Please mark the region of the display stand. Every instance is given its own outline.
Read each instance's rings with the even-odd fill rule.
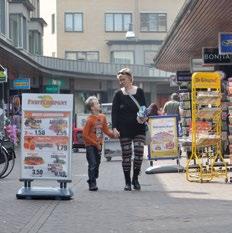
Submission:
[[[178,130],[177,115],[169,115],[167,116],[157,116],[149,117],[149,128],[151,132],[151,142],[148,146],[148,158],[150,161],[150,167],[146,169],[145,173],[148,174],[160,173],[164,173],[183,172],[184,168],[180,164],[180,160],[181,154],[179,149],[178,140]],[[153,163],[154,159],[155,161],[162,160],[176,160],[176,165],[171,165],[163,164],[158,166],[154,166]]]
[[[214,72],[201,72],[197,73],[194,73],[192,77],[192,127],[191,131],[192,139],[192,153],[186,164],[186,176],[187,180],[192,181],[207,182],[216,177],[224,177],[226,182],[228,182],[227,171],[227,165],[222,155],[222,151],[221,142],[222,138],[221,133],[221,116],[222,112],[221,105],[221,74]]]
[[[67,187],[67,183],[71,183],[71,163],[72,141],[72,121],[73,95],[57,94],[22,94],[22,113],[21,148],[21,176],[20,181],[24,183],[24,187],[19,189],[16,195],[17,199],[59,199],[64,200],[71,199],[73,192]],[[32,187],[31,184],[33,180],[55,180],[60,184],[59,187]]]

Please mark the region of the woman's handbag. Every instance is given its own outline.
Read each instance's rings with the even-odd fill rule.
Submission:
[[[145,122],[146,127],[145,136],[145,145],[150,145],[151,143],[151,131],[150,131],[148,122]],[[138,102],[132,95],[128,93],[128,94],[130,97],[134,102],[137,106],[139,110],[138,114],[141,110],[142,111],[145,112],[147,110],[142,109],[146,106],[140,106]],[[144,115],[143,117],[145,117]]]

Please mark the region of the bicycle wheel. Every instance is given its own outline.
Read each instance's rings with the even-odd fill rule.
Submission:
[[[1,149],[0,147],[0,177],[1,179],[4,173],[5,173],[7,169],[9,164],[8,160],[8,156],[7,156],[8,154],[5,148],[0,145]]]
[[[7,154],[8,162],[8,166],[6,170],[2,176],[1,177],[1,178],[5,178],[6,177],[10,174],[14,167],[15,163],[15,157],[16,159],[15,151],[12,149],[6,151],[9,153]]]

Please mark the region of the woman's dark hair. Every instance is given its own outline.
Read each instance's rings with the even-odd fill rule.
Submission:
[[[158,108],[156,104],[154,103],[153,103],[149,106],[148,111],[148,116],[151,116],[158,115]]]

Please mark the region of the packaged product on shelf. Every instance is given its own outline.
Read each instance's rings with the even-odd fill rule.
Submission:
[[[191,117],[191,110],[187,109],[189,110],[183,110],[182,113],[182,117]]]
[[[190,93],[188,92],[184,93],[179,93],[180,102],[181,101],[191,100],[190,99]]]
[[[232,95],[232,86],[228,86],[227,89],[228,95]]]
[[[185,101],[181,103],[181,107],[183,110],[187,110],[191,109],[191,106],[190,101]]]
[[[205,118],[209,119],[207,118],[212,118],[213,116],[213,118],[217,116],[217,115],[221,113],[221,108],[205,108],[198,110],[198,114],[197,112],[199,118]]]
[[[220,93],[216,91],[199,91],[197,94],[197,98],[198,104],[205,105],[220,105],[221,103],[221,97],[222,97],[221,93]]]
[[[222,140],[226,141],[227,139],[228,141],[228,133],[225,131],[223,131],[222,134]]]
[[[232,143],[232,135],[230,135],[228,136],[229,142],[231,145]]]

